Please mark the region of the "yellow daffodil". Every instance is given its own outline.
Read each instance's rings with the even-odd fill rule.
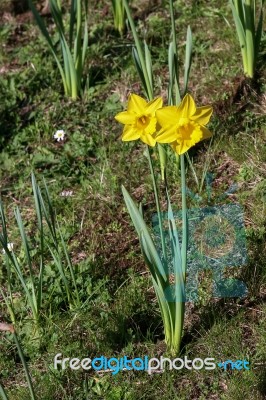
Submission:
[[[164,107],[156,111],[156,115],[158,122],[161,126],[161,129],[155,139],[159,143],[170,143],[175,152],[180,155],[184,153],[201,140],[211,137],[211,132],[204,126],[208,123],[212,113],[212,107],[208,106],[200,107],[197,108],[191,95],[187,94],[184,98],[179,106],[170,106]]]
[[[160,109],[162,107],[163,101],[160,97],[148,102],[146,100],[135,94],[131,94],[129,98],[127,110],[119,113],[114,117],[117,121],[125,125],[122,135],[122,141],[130,141],[140,139],[145,143],[151,146],[155,146],[156,142],[155,137],[156,131],[157,119],[155,115],[156,110]]]

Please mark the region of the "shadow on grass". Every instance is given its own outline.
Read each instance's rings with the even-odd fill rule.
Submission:
[[[131,343],[135,343],[142,342],[148,340],[155,343],[158,340],[162,340],[164,339],[162,326],[160,316],[155,315],[151,310],[143,310],[130,317],[125,317],[121,314],[117,314],[114,318],[116,329],[110,329],[110,328],[105,331],[105,339],[110,343],[110,347],[118,351],[122,351],[122,349]]]

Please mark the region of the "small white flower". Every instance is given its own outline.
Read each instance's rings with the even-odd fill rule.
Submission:
[[[64,130],[57,130],[55,134],[54,133],[54,138],[57,139],[58,143],[61,139],[63,142],[65,135],[65,134]]]
[[[10,252],[13,250],[14,244],[12,243],[7,243],[7,247]],[[2,251],[3,255],[4,254],[6,253],[4,248]]]

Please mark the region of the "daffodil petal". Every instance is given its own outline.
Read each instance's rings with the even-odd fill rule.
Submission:
[[[128,105],[128,111],[131,112],[138,114],[144,114],[144,111],[147,105],[147,102],[141,97],[135,94],[131,94],[129,98]]]
[[[195,114],[196,112],[196,106],[194,100],[191,95],[187,94],[186,94],[178,108],[180,113],[180,117],[183,118],[189,118]]]
[[[212,134],[206,127],[202,126],[200,128],[202,132],[203,136],[201,140],[206,139],[207,139],[213,136]]]
[[[163,101],[161,97],[159,97],[153,100],[148,103],[145,111],[145,115],[146,115],[150,114],[155,115],[156,110],[160,109],[162,107],[163,103]]]
[[[173,126],[171,125],[161,130],[156,137],[156,141],[159,143],[170,143],[174,142],[177,138],[177,126],[175,125]]]
[[[125,127],[123,132],[122,135],[122,141],[127,141],[136,140],[140,138],[140,132],[138,131],[133,127],[129,126],[130,127]]]
[[[133,114],[128,112],[129,111],[124,111],[119,113],[115,116],[115,118],[116,120],[121,123],[126,125],[130,125],[134,124],[136,119],[136,115]]]
[[[213,111],[212,107],[208,106],[202,106],[204,107],[199,107],[196,109],[196,113],[192,116],[191,115],[190,119],[201,125],[205,125],[208,123]]]
[[[191,146],[190,146],[184,141],[180,142],[176,142],[172,144],[172,147],[175,152],[180,155],[186,153],[184,152],[188,151]]]
[[[162,128],[163,127],[171,125],[176,125],[178,121],[179,116],[178,107],[174,106],[166,106],[156,111],[156,117],[158,121]]]
[[[153,136],[146,134],[148,135],[142,134],[141,133],[140,138],[141,140],[148,145],[152,147],[154,147],[156,145],[156,141]]]

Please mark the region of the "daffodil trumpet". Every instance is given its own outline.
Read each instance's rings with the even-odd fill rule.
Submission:
[[[186,152],[197,143],[212,136],[206,126],[212,114],[212,108],[208,106],[197,107],[191,95],[187,94],[183,99],[179,106],[169,106],[163,107],[163,102],[161,96],[148,102],[136,94],[130,94],[127,110],[116,115],[115,119],[125,126],[121,137],[123,141],[139,140],[151,147],[155,147],[156,143],[170,144],[172,149],[180,156],[181,182],[182,206],[182,242],[180,242],[167,187],[166,191],[168,207],[167,219],[170,256],[166,244],[166,232],[162,222],[159,199],[154,172],[151,160],[150,153],[148,158],[151,171],[156,203],[161,243],[161,249],[156,248],[154,240],[143,218],[142,212],[133,201],[126,189],[122,187],[124,199],[133,223],[138,234],[144,260],[150,271],[161,313],[164,327],[165,339],[169,352],[174,355],[180,352],[185,310],[185,298],[188,232],[186,197],[185,156]]]

